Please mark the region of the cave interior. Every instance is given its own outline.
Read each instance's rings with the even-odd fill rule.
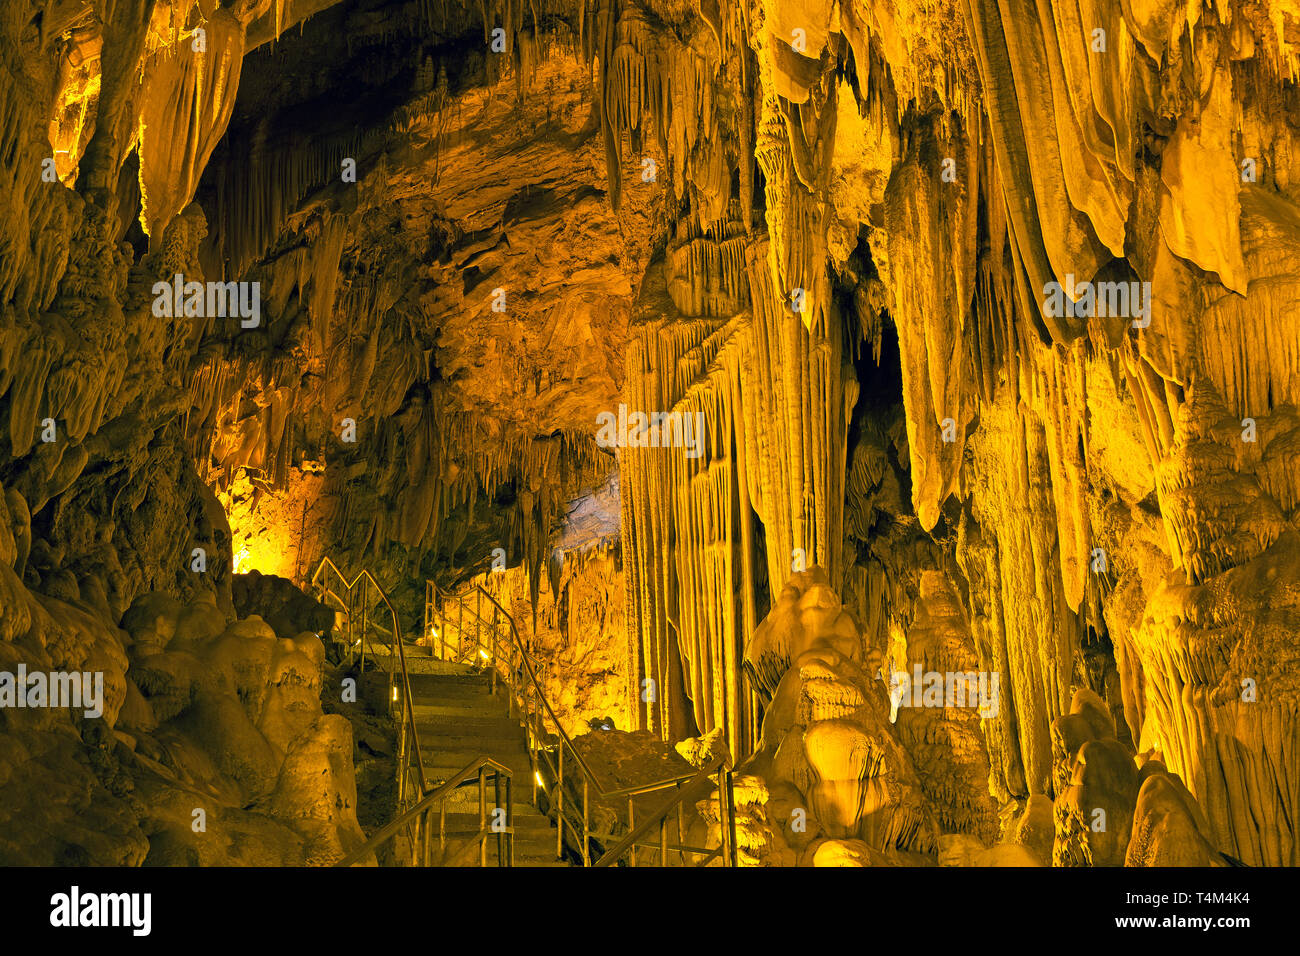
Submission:
[[[0,8],[0,805],[0,865],[1031,866],[1296,866],[1300,848],[1300,0],[20,0]]]

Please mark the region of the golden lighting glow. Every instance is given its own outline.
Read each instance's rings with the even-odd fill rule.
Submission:
[[[391,698],[394,703],[398,700],[398,690],[396,686],[393,686]]]
[[[490,660],[490,656],[486,650],[480,648],[480,655],[484,661]]]
[[[544,788],[544,782],[539,770],[534,772],[534,774],[537,785]]]
[[[234,574],[245,574],[254,570],[291,579],[302,570],[298,565],[303,519],[302,504],[296,501],[287,504],[265,496],[258,499],[247,477],[241,475],[227,491],[218,491],[218,497],[227,516],[231,531]]]

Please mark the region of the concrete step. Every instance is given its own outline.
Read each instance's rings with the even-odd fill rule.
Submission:
[[[418,688],[412,685],[412,701],[416,704],[438,704],[446,702],[453,703],[463,701],[475,702],[481,699],[492,700],[498,696],[491,694],[487,685],[457,683]],[[508,703],[503,693],[499,698],[503,704]]]
[[[513,862],[515,867],[567,867],[571,865],[565,860],[558,859],[555,853],[556,849],[553,834],[546,845],[521,842],[517,834],[513,848]],[[487,845],[487,866],[496,866],[497,858],[497,847],[495,839],[489,839]]]
[[[432,743],[421,738],[420,758],[427,772],[430,767],[446,768],[450,770],[461,770],[479,755],[485,755],[503,764],[515,774],[515,783],[519,784],[522,779],[531,779],[532,770],[527,752],[523,747],[488,750],[477,748],[462,750],[440,750]],[[413,752],[410,760],[415,763],[415,757]],[[520,772],[526,774],[525,778],[519,777]]]
[[[412,710],[417,720],[424,718],[456,718],[460,717],[475,718],[498,718],[507,717],[509,713],[508,705],[504,700],[486,695],[479,698],[455,700],[432,703],[413,702]]]
[[[478,797],[476,788],[472,790],[463,790],[449,796],[446,803],[447,815],[462,814],[472,817],[476,822],[478,817]],[[531,792],[523,792],[514,796],[513,808],[517,816],[536,809],[529,802]],[[489,790],[487,810],[490,816],[494,807],[491,793]],[[553,839],[554,831],[548,831]],[[434,826],[436,827],[436,814]]]
[[[419,655],[407,655],[408,674],[413,677],[433,675],[442,676],[453,676],[476,673],[474,669],[458,663],[441,660],[435,657]],[[375,665],[387,670],[399,671],[398,660],[395,656],[391,657],[386,653],[374,654],[372,649],[367,649],[367,672]]]
[[[520,849],[516,844],[513,855],[513,866],[518,868],[553,867],[566,867],[570,866],[569,862],[557,859],[554,855],[554,847],[548,854],[521,854]],[[496,866],[495,847],[490,847],[488,855],[489,866]]]
[[[489,756],[527,754],[522,734],[506,736],[453,736],[434,733],[426,733],[424,728],[419,728],[419,736],[422,752],[449,752],[468,756],[476,754],[485,754]]]
[[[532,771],[525,758],[508,759],[500,760],[511,772],[513,792],[516,801],[530,799],[532,791]],[[429,755],[425,755],[424,762],[425,779],[431,783],[448,781],[465,767],[469,761],[461,762],[445,760],[430,759]],[[489,800],[495,789],[490,772],[486,783]],[[466,792],[472,788],[477,795],[477,777],[466,782]]]
[[[532,835],[516,833],[514,840],[515,857],[549,860],[556,857],[556,839],[554,829]],[[478,828],[454,831],[448,829],[446,833],[446,843],[455,845],[461,844],[475,836]],[[489,858],[495,857],[495,835],[489,835]],[[430,834],[436,839],[436,831]]]
[[[556,847],[556,832],[552,829],[531,834],[515,832],[515,856],[554,858]],[[459,844],[473,837],[478,831],[476,827],[453,830],[449,827],[446,832],[447,843]],[[495,844],[495,835],[489,835],[488,840]],[[494,848],[490,843],[489,850],[490,857]],[[430,835],[436,838],[436,829]]]
[[[396,662],[400,657],[394,648],[387,644],[380,644],[368,638],[366,643],[365,654],[367,661],[380,660],[387,662],[390,657]],[[402,649],[405,657],[408,662],[415,659],[424,660],[433,659],[432,649],[428,647],[405,642]]]
[[[513,769],[515,765],[529,766],[529,754],[521,741],[504,741],[491,746],[480,742],[472,746],[456,747],[441,747],[436,739],[427,739],[422,735],[420,739],[420,755],[426,767],[431,765],[463,767],[477,756],[483,755],[493,758]]]
[[[514,868],[566,868],[572,865],[567,862],[552,858],[541,859],[535,858],[522,858],[516,850],[513,861]],[[495,850],[490,848],[488,856],[488,866],[496,866]]]
[[[507,716],[480,717],[470,716],[450,716],[422,717],[417,708],[416,715],[416,724],[422,740],[428,735],[439,737],[462,737],[477,736],[485,738],[502,738],[514,735],[522,736],[522,729],[516,720]]]
[[[553,839],[544,845],[540,844],[521,843],[516,835],[513,848],[513,862],[515,867],[567,867],[571,865],[565,860],[558,859],[555,854],[555,847]],[[486,863],[490,867],[495,867],[497,863],[497,840],[491,836],[487,841]],[[448,834],[447,842],[450,848],[459,848],[470,835]],[[476,867],[478,863],[478,858],[472,855],[461,864]],[[435,836],[435,854],[437,848]]]
[[[447,781],[460,772],[473,758],[469,758],[462,762],[458,759],[440,758],[426,754],[424,758],[424,771],[426,780]],[[496,758],[511,771],[511,783],[517,798],[523,794],[532,794],[532,773],[526,758]],[[485,780],[489,799],[494,791],[493,779],[490,770]],[[477,777],[473,776],[466,785],[471,786],[477,791]],[[505,785],[504,778],[502,784],[503,789]]]
[[[468,668],[446,662],[440,662],[444,668],[455,668],[450,670],[440,669],[436,672],[429,671],[408,676],[414,690],[417,687],[460,683],[490,685],[491,672],[472,668]]]
[[[476,777],[466,782],[448,797],[448,810],[477,813],[478,801],[478,787]],[[533,810],[531,778],[525,773],[515,773],[513,777],[512,792],[512,802],[517,812],[527,812]],[[426,764],[425,770],[426,780],[430,786],[440,785],[453,777],[461,768],[431,767]],[[489,804],[493,804],[495,791],[490,776],[486,784],[486,796]]]
[[[461,795],[467,799],[447,800],[447,811],[449,818],[453,815],[462,815],[473,820],[475,824],[467,828],[463,827],[456,832],[474,833],[477,825],[478,813],[477,793],[473,793],[471,800],[468,795]],[[535,809],[527,800],[526,793],[521,800],[517,797],[513,806],[517,821],[522,813]],[[554,828],[544,831],[539,828],[537,832],[543,832],[549,834],[546,839],[554,841]],[[493,808],[491,798],[487,808],[490,818]],[[437,827],[437,818],[435,813],[433,827]]]
[[[457,700],[493,697],[498,697],[505,702],[508,698],[499,686],[494,694],[487,684],[457,680],[450,683],[433,683],[423,686],[418,686],[412,681],[412,700],[417,703],[436,703],[446,700]]]
[[[538,833],[550,834],[552,841],[554,837],[554,829],[550,819],[526,804],[523,808],[516,806],[514,810],[514,824],[517,839]],[[447,812],[446,817],[447,832],[468,833],[476,832],[479,825],[479,817],[477,812]]]
[[[427,776],[437,775],[445,779],[464,768],[483,753],[476,751],[452,752],[445,751],[421,750],[421,758]],[[531,790],[532,770],[527,756],[524,752],[513,753],[504,751],[486,754],[503,765],[512,772],[513,786],[518,787],[527,784]],[[487,772],[488,786],[492,787],[492,771],[489,767]]]

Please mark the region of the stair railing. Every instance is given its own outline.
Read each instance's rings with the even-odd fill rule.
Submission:
[[[681,845],[679,828],[679,845],[669,845],[667,841],[667,817],[675,811],[681,816],[681,811],[688,801],[704,799],[714,787],[712,775],[719,774],[717,786],[725,805],[720,806],[723,830],[728,832],[717,848],[707,854],[696,866],[705,865],[715,857],[723,854],[728,846],[735,848],[734,811],[734,794],[729,781],[722,778],[724,774],[729,775],[725,758],[720,755],[705,765],[640,824],[633,826],[629,819],[629,832],[623,836],[594,863],[594,867],[606,867],[614,864],[627,853],[634,859],[635,849],[638,845],[651,846],[655,844],[642,842],[657,828],[659,834],[659,847],[662,860],[667,861],[668,850],[676,850],[681,854],[696,849]],[[735,866],[734,858],[730,865]]]
[[[471,612],[476,634],[471,648],[481,663],[490,664],[494,683],[498,673],[511,693],[511,706],[524,724],[532,774],[532,802],[537,805],[539,788],[546,790],[543,767],[554,784],[547,797],[553,800],[557,824],[557,857],[563,858],[567,823],[584,866],[609,866],[627,855],[629,864],[635,867],[637,846],[659,850],[660,865],[668,866],[668,851],[677,852],[680,865],[704,866],[721,856],[723,866],[737,866],[734,790],[731,766],[721,755],[701,769],[628,788],[606,790],[559,721],[538,679],[536,658],[526,650],[514,619],[488,590],[475,583],[475,604],[485,597],[494,609],[490,624],[479,611]],[[702,798],[717,786],[721,817],[719,846],[713,849],[685,845],[685,809],[689,800]],[[597,833],[591,829],[591,808],[593,800],[608,804],[626,799],[629,834]],[[432,621],[438,595],[457,598],[460,605],[460,636],[455,658],[464,657],[466,607],[463,595],[448,595],[430,581],[426,582],[426,633]],[[677,793],[637,825],[634,798],[673,789]],[[566,818],[566,770],[572,780],[575,766],[581,789],[580,823]],[[676,813],[677,842],[668,844],[668,818]],[[593,865],[592,840],[611,847]],[[659,837],[656,843],[643,839],[657,828]],[[442,647],[447,650],[445,628],[440,634]],[[499,626],[503,619],[506,625],[504,640]],[[490,640],[482,640],[485,626]]]
[[[497,836],[497,866],[513,866],[514,844],[514,827],[511,770],[490,757],[480,756],[450,777],[447,781],[426,795],[335,865],[341,867],[353,866],[404,830],[416,834],[411,846],[413,864],[419,866],[457,866],[470,857],[470,852],[477,849],[480,867],[486,866],[487,842],[490,837]],[[457,789],[476,778],[478,787],[479,829],[473,836],[448,853],[446,835],[446,801]],[[489,825],[487,805],[487,777],[491,774],[493,781],[495,808],[504,808],[504,821],[493,820]],[[439,851],[435,860],[432,816],[436,808],[439,818],[437,840]]]
[[[311,579],[311,585],[317,589],[320,598],[331,597],[342,605],[347,617],[349,649],[360,648],[360,670],[363,674],[368,643],[367,629],[389,634],[397,653],[388,653],[388,662],[383,665],[388,674],[388,704],[390,713],[400,695],[402,713],[398,726],[398,808],[407,810],[408,792],[419,802],[428,789],[414,712],[413,701],[398,615],[387,594],[368,569],[362,569],[350,582],[327,555],[321,561]],[[371,588],[388,611],[391,621],[391,630],[384,629],[376,622],[369,620],[369,592]],[[322,582],[329,573],[342,587],[342,592]],[[411,781],[410,755],[414,751],[416,778]]]

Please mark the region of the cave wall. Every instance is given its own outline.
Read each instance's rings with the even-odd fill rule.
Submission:
[[[1175,11],[1170,6],[1067,4],[771,4],[699,12],[708,29],[675,26],[715,65],[714,97],[748,106],[766,228],[745,233],[749,259],[764,266],[746,301],[733,294],[734,231],[715,231],[716,267],[664,268],[692,285],[640,325],[629,358],[627,403],[652,409],[703,410],[711,446],[702,462],[675,448],[621,451],[632,622],[643,631],[643,673],[681,679],[697,729],[725,726],[732,745],[753,744],[753,720],[728,683],[755,618],[803,553],[856,595],[876,647],[933,609],[915,579],[931,565],[944,572],[961,598],[981,668],[1004,676],[1005,707],[982,725],[996,799],[1020,807],[1034,794],[1054,795],[1052,729],[1082,687],[1103,696],[1119,734],[1146,758],[1162,758],[1205,806],[1219,847],[1247,863],[1295,863],[1294,698],[1289,678],[1267,661],[1294,654],[1288,578],[1295,538],[1295,269],[1284,265],[1298,236],[1294,179],[1296,15],[1286,4]],[[844,567],[841,464],[856,400],[875,372],[841,373],[861,348],[880,353],[883,325],[897,334],[904,429],[890,412],[857,421],[853,438],[884,431],[903,459],[907,498],[892,514],[934,542],[910,569],[868,553]],[[746,376],[762,376],[766,358],[750,353],[733,373],[725,341],[770,330],[775,315],[784,322],[775,355],[788,384],[762,390],[788,406],[742,419]],[[849,526],[872,523],[883,510],[848,493]],[[739,83],[722,73],[737,40],[753,52]],[[727,196],[747,203],[750,163],[739,161]],[[688,157],[686,178],[703,191],[713,173]],[[862,483],[874,494],[887,472],[880,458]],[[659,56],[660,85],[687,71]],[[683,729],[665,714],[649,717],[668,736]],[[667,103],[647,122],[670,123],[674,104]],[[767,557],[766,582],[748,569]]]
[[[561,727],[573,738],[597,728],[625,730],[637,729],[635,709],[631,705],[639,696],[627,644],[624,572],[617,542],[554,555],[542,580],[535,612],[527,576],[522,566],[501,572],[487,572],[478,580],[511,616],[533,660],[533,668],[545,697]],[[444,605],[444,633],[456,647],[458,610],[450,598]],[[485,608],[485,619],[492,616],[486,602],[474,607],[475,594],[465,594],[471,615]],[[470,642],[477,636],[467,627],[464,638]]]

